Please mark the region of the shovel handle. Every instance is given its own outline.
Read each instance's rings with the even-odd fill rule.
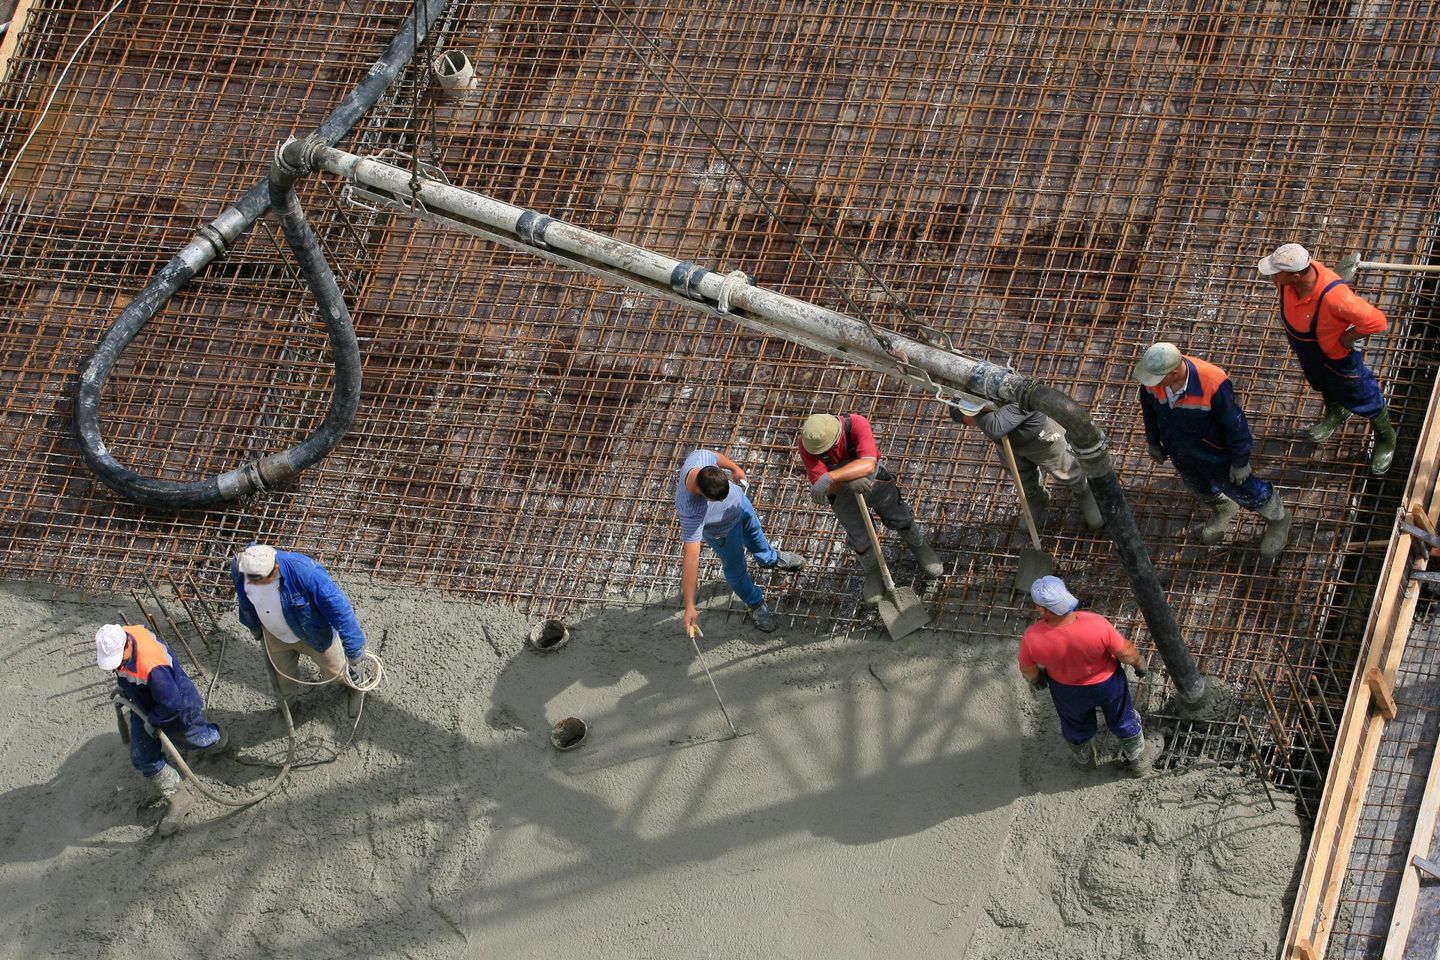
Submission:
[[[859,507],[860,514],[868,534],[872,549],[875,553],[882,578],[883,585],[888,593],[893,596],[896,591],[893,579],[890,573],[866,502],[862,494],[854,493],[855,498]]]
[[[1013,480],[1018,495],[1026,525],[1031,537],[1033,548],[1038,551],[1042,550],[1041,542],[1038,533],[1028,502],[1019,473],[1017,464],[1007,435],[1001,435],[1001,442],[1002,451]]]

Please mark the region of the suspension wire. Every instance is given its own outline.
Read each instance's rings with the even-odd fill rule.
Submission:
[[[682,112],[695,122],[695,127],[772,219],[781,225],[785,222],[775,207],[740,169],[718,140],[699,123],[697,113],[683,109],[684,102],[667,80],[655,70],[643,52],[636,47],[618,19],[623,17],[635,34],[643,38],[651,50],[668,65],[694,99],[714,116],[739,143],[786,191],[799,200],[806,213],[861,271],[882,289],[907,321],[921,326],[919,319],[900,295],[882,279],[861,255],[785,176],[782,172],[747,139],[737,125],[711,104],[631,14],[612,0],[594,0],[603,15],[613,9],[609,19],[623,43],[635,53],[641,64],[670,97],[682,106]],[[894,352],[864,311],[811,253],[801,250],[807,260],[819,269],[823,278],[866,327],[883,351],[893,356]]]

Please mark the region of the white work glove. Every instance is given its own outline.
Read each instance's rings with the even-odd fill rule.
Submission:
[[[1155,443],[1147,444],[1148,455],[1156,464],[1163,463],[1168,459],[1168,455],[1160,444]]]
[[[867,475],[850,480],[846,483],[846,487],[856,495],[862,496],[870,493],[874,486],[874,480],[873,475]]]
[[[1247,463],[1243,464],[1233,465],[1229,468],[1229,474],[1231,482],[1237,486],[1242,484],[1252,475],[1252,467]]]
[[[817,479],[811,486],[810,494],[813,502],[817,505],[823,506],[828,503],[828,499],[829,491],[833,481],[829,473],[827,472]]]

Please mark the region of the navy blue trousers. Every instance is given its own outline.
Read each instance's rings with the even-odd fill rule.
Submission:
[[[1122,740],[1140,735],[1142,729],[1139,714],[1134,708],[1124,671],[1118,667],[1108,679],[1096,684],[1074,685],[1059,683],[1050,677],[1048,687],[1060,720],[1062,735],[1067,742],[1076,745],[1084,744],[1094,737],[1098,730],[1095,715],[1097,707],[1103,712],[1107,727],[1112,734]]]

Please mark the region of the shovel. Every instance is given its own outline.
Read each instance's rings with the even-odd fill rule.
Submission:
[[[1030,509],[1018,468],[1008,437],[1002,434],[1001,444],[1005,459],[1013,479],[1032,544],[1031,548],[1022,548],[1012,588],[1016,592],[1028,593],[1035,580],[1054,573],[1055,567],[1052,558],[1043,550],[1034,519]]]
[[[892,640],[898,640],[925,626],[929,620],[929,613],[912,587],[896,587],[887,565],[864,496],[856,492],[855,497],[879,566],[886,595],[880,601],[878,609],[882,620]]]

